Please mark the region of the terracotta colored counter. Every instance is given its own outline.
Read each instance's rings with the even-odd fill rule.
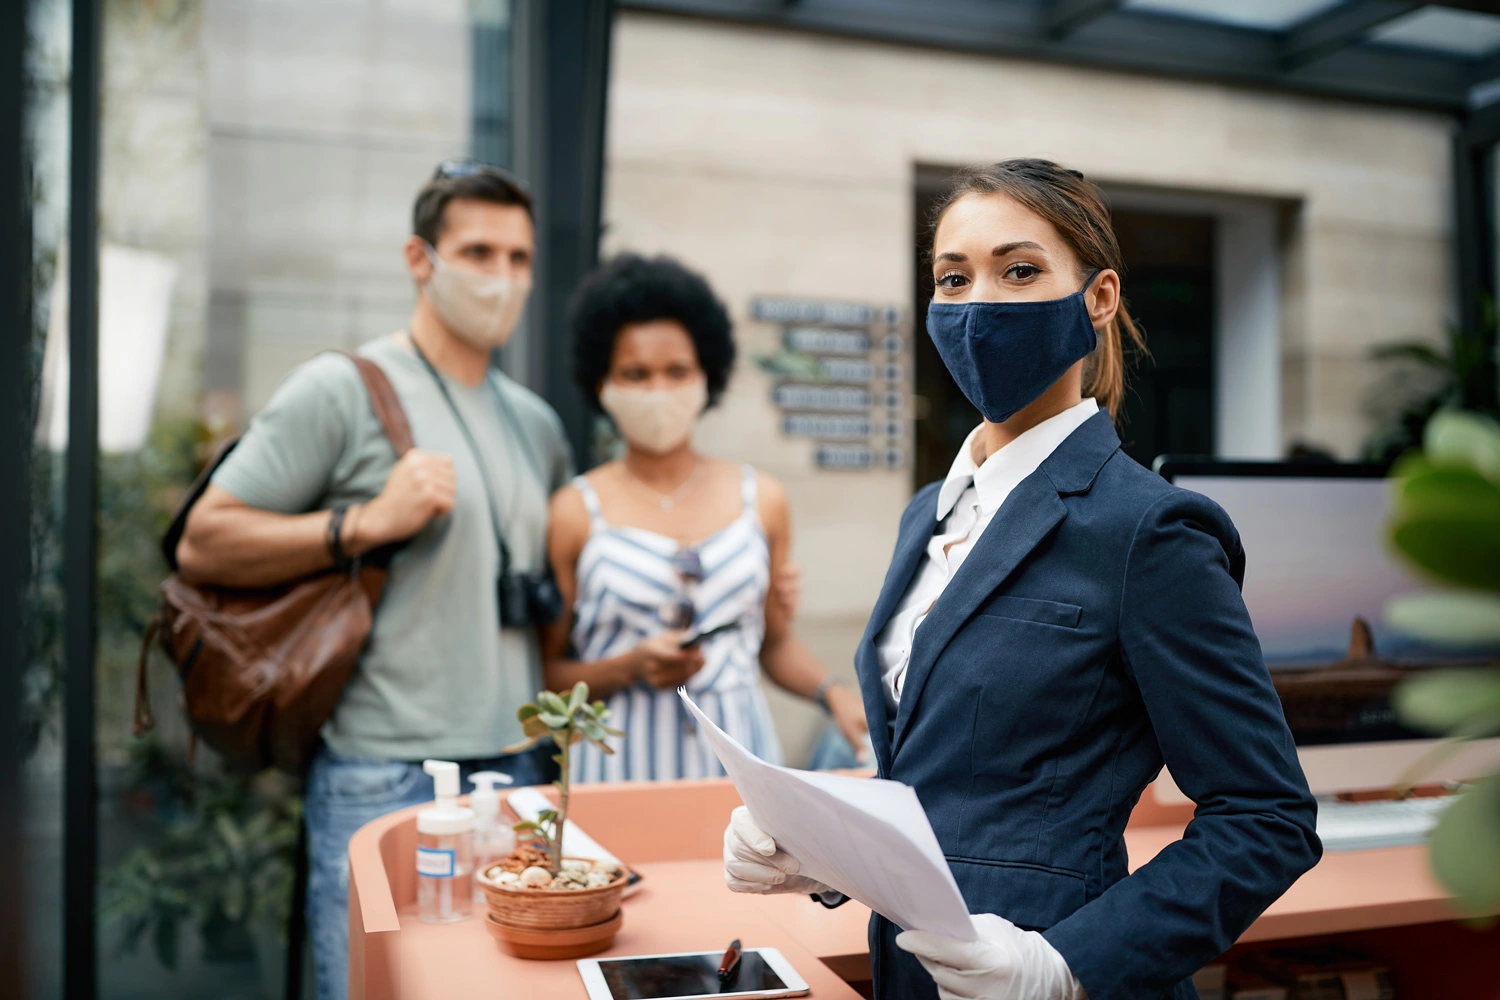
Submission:
[[[869,980],[865,908],[853,902],[831,912],[803,896],[748,897],[725,889],[720,866],[722,830],[738,798],[728,780],[581,786],[574,791],[571,819],[646,877],[640,889],[624,902],[625,922],[609,955],[720,949],[737,936],[748,946],[778,947],[821,998],[853,998],[861,995],[848,984]],[[586,997],[573,962],[529,962],[503,955],[478,918],[444,927],[422,924],[415,916],[415,808],[388,815],[362,828],[350,843],[350,995],[353,1000],[449,1000],[466,997],[547,998]],[[1428,871],[1424,846],[1330,853],[1259,919],[1241,939],[1245,943],[1437,924],[1458,928],[1456,915]],[[1180,836],[1191,809],[1155,807],[1148,793],[1126,833],[1132,869],[1138,867]],[[1500,938],[1493,931],[1472,937]]]

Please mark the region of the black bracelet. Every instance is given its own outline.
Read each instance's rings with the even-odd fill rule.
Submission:
[[[343,548],[341,535],[343,523],[349,506],[340,504],[331,508],[330,517],[327,525],[325,537],[325,545],[334,562],[335,568],[344,569],[349,565],[350,558]]]

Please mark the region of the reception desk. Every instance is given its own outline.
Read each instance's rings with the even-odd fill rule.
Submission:
[[[852,998],[869,995],[868,910],[853,902],[831,911],[801,895],[743,896],[725,889],[721,868],[722,834],[729,813],[740,801],[731,783],[720,780],[580,786],[573,791],[570,819],[644,876],[641,885],[624,903],[624,924],[611,949],[598,957],[680,951],[720,951],[735,937],[747,947],[777,947],[807,980],[816,998]],[[1373,955],[1390,966],[1402,999],[1436,997],[1500,1000],[1500,932],[1494,921],[1461,923],[1428,870],[1424,846],[1330,853],[1249,929],[1229,955],[1275,943],[1337,941]],[[484,927],[482,904],[476,904],[476,918],[450,925],[425,925],[416,918],[415,808],[390,814],[362,828],[350,842],[350,997],[356,1000],[450,1000],[457,998],[585,998],[574,962],[530,962],[504,955]],[[1160,807],[1148,791],[1125,833],[1132,869],[1180,837],[1192,807]]]

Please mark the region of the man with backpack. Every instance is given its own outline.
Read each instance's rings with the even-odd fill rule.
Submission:
[[[558,416],[544,401],[491,366],[490,358],[514,328],[531,286],[535,241],[530,194],[502,171],[467,161],[443,163],[417,196],[404,260],[419,290],[409,329],[364,344],[358,354],[378,365],[393,386],[416,445],[398,458],[353,361],[332,353],[318,356],[289,374],[193,505],[176,553],[179,574],[193,582],[231,588],[272,587],[394,549],[383,594],[360,661],[323,731],[305,786],[309,873],[307,905],[319,1000],[341,1000],[347,993],[347,844],[356,829],[382,814],[432,798],[432,783],[420,766],[425,757],[460,761],[465,776],[481,769],[510,773],[518,784],[544,783],[554,777],[549,748],[501,758],[500,749],[522,737],[514,713],[542,686],[536,627],[558,612],[545,552],[547,497],[572,476],[572,461]]]

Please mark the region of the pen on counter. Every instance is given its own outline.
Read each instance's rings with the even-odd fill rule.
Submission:
[[[735,976],[741,957],[741,943],[738,938],[730,943],[725,952],[718,970],[718,978],[721,983],[727,982]]]

